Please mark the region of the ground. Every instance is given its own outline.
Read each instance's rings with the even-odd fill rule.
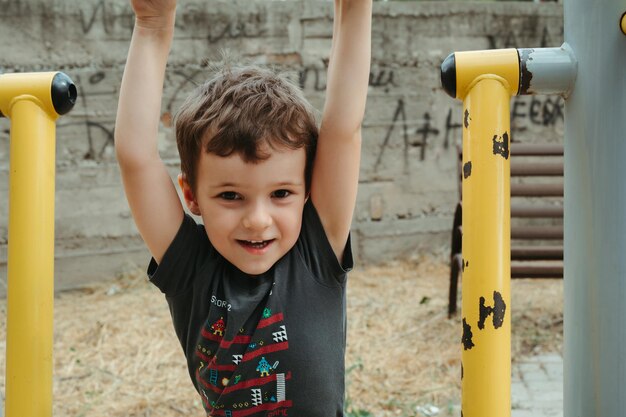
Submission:
[[[189,379],[183,355],[171,325],[168,308],[161,294],[146,281],[142,271],[132,271],[114,280],[90,288],[58,294],[55,301],[54,326],[54,415],[68,417],[96,416],[117,417],[160,417],[203,416],[202,408]],[[442,257],[426,256],[415,260],[357,269],[349,277],[348,309],[349,321],[347,359],[347,417],[423,416],[417,407],[437,406],[439,416],[456,415],[455,407],[460,401],[461,322],[459,316],[447,319],[448,266]],[[512,360],[547,352],[560,352],[562,345],[562,280],[514,280],[512,284]],[[6,300],[0,300],[0,356],[5,357]],[[0,391],[4,392],[4,359],[0,363]]]

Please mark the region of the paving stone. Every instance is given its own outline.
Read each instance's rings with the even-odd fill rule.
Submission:
[[[538,357],[540,362],[545,364],[550,363],[558,364],[562,365],[563,361],[563,358],[561,354],[557,353],[548,353],[550,354],[545,354]]]
[[[557,381],[562,384],[563,376],[563,362],[558,363],[548,362],[543,366],[549,379],[552,380]]]
[[[530,393],[528,389],[523,382],[519,381],[512,381],[511,388],[511,400],[513,408],[526,408],[526,404],[528,404],[532,399]]]
[[[511,389],[512,403],[512,417],[563,417],[563,387],[562,383],[563,373],[562,357],[557,354],[548,354],[525,359],[513,366]]]
[[[561,354],[549,354],[524,359],[512,364],[511,391],[511,417],[563,417],[563,364]],[[458,416],[458,413],[453,415]]]
[[[563,416],[563,411],[562,407],[558,408],[558,407],[551,406],[547,406],[542,408],[541,409],[541,416],[544,417],[548,417]],[[541,404],[538,405],[541,406]]]
[[[536,381],[543,381],[547,379],[547,374],[545,370],[540,363],[534,362],[536,363],[526,363],[520,364],[519,370],[521,374],[520,378],[524,381],[529,384]]]
[[[538,387],[531,387],[532,394],[531,395],[535,402],[550,403],[552,404],[557,403],[563,404],[563,396],[562,387],[556,386],[553,384],[542,384]]]

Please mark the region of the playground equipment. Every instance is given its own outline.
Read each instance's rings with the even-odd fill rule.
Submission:
[[[442,84],[449,95],[463,100],[463,160],[464,166],[463,201],[463,300],[462,411],[464,417],[500,417],[510,415],[510,310],[509,287],[510,274],[509,177],[509,99],[512,94],[559,94],[565,96],[565,150],[564,335],[564,416],[626,416],[626,398],[623,394],[626,378],[626,260],[622,253],[626,247],[626,188],[619,175],[626,149],[624,134],[626,130],[626,78],[621,68],[626,68],[626,14],[618,0],[603,0],[591,7],[581,0],[565,1],[565,44],[558,48],[463,52],[449,55],[442,65]]]
[[[510,152],[511,167],[510,172],[511,183],[510,188],[511,200],[518,196],[518,201],[510,206],[511,240],[516,240],[516,246],[511,245],[511,279],[520,278],[546,279],[563,278],[563,208],[562,204],[563,194],[563,144],[539,143],[511,143]],[[462,158],[462,146],[457,146],[457,176],[460,199],[455,209],[451,236],[450,277],[448,313],[450,318],[457,312],[457,302],[458,284],[462,270],[462,197],[461,190],[463,181]],[[512,226],[516,220],[536,219],[540,222],[550,220],[557,225],[541,225],[533,224]],[[545,181],[548,176],[552,181]]]
[[[5,417],[43,417],[52,415],[52,373],[54,250],[55,134],[55,122],[59,115],[65,114],[71,110],[77,97],[76,87],[68,76],[59,72],[44,73],[0,74],[0,113],[11,120],[10,152],[9,217],[7,314],[6,385]]]

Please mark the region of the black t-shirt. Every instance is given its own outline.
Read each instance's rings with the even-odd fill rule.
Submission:
[[[186,215],[178,232],[159,265],[153,259],[148,268],[148,277],[166,295],[175,329],[187,359],[190,376],[202,399],[207,415],[232,417],[261,416],[333,417],[343,416],[346,327],[346,274],[352,267],[352,258],[349,238],[345,249],[343,265],[339,264],[325,234],[317,213],[310,201],[305,204],[300,235],[294,247],[263,275],[251,276],[240,271],[221,256],[212,246],[203,227]]]

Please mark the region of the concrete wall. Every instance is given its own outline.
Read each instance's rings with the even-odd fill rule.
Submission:
[[[364,126],[364,143],[359,195],[353,230],[354,248],[359,260],[376,263],[446,246],[457,196],[455,143],[460,140],[460,104],[443,94],[439,82],[439,64],[453,50],[519,47],[559,46],[562,42],[562,6],[553,4],[520,3],[392,2],[374,5],[373,60],[368,103]],[[57,190],[56,224],[57,288],[65,288],[90,280],[110,277],[132,264],[147,265],[147,253],[138,237],[125,200],[114,155],[113,138],[118,90],[134,19],[126,0],[0,0],[0,72],[63,70],[79,85],[79,100],[70,115],[59,119],[57,133]],[[332,2],[304,1],[279,2],[251,1],[230,2],[189,0],[179,6],[175,39],[166,79],[160,142],[160,151],[174,177],[179,169],[170,118],[194,84],[208,77],[207,63],[220,59],[220,50],[227,49],[252,61],[280,67],[298,80],[312,103],[321,110],[325,86],[325,66],[332,34]],[[560,142],[563,128],[562,100],[556,98],[515,98],[512,107],[513,141]],[[0,123],[0,293],[6,278],[7,210],[9,121],[3,119]]]

